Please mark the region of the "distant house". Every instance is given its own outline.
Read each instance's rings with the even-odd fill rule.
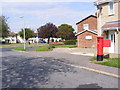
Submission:
[[[5,42],[8,43],[23,43],[23,39],[18,35],[17,35],[13,32],[9,32],[8,35],[9,36],[5,38]]]
[[[39,42],[39,38],[37,37],[31,37],[33,38],[29,38],[28,41],[28,42],[32,43],[36,43]]]
[[[76,35],[77,37],[77,44],[78,48],[95,48],[96,47],[97,39],[97,17],[93,15],[91,15],[83,19],[77,23],[76,23],[78,30]]]
[[[52,37],[54,38],[50,38],[50,42],[53,42],[58,41],[58,42],[62,40],[61,38],[56,38]],[[42,40],[46,41],[44,42],[48,42],[48,38],[46,38]]]
[[[108,39],[110,39],[111,46],[109,47],[105,47],[104,49],[104,53],[108,53],[110,54],[110,58],[113,58],[120,57],[120,15],[119,17],[120,11],[120,0],[96,0],[94,3],[97,7],[98,28],[98,34],[99,36],[103,36]]]
[[[5,42],[8,43],[16,43],[16,34],[12,32],[9,32],[8,35],[9,36],[5,38]]]

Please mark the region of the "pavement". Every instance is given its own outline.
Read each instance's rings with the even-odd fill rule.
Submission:
[[[79,55],[92,56],[96,56],[96,49],[94,48],[55,48],[52,50],[58,52],[69,53]]]
[[[10,50],[13,48],[2,48],[2,50],[1,52],[1,48],[0,51],[2,54],[0,61],[2,61],[2,67],[0,67],[1,70],[2,68],[2,88],[19,88],[18,90],[22,88],[76,88],[75,90],[78,88],[98,88],[94,90],[101,90],[101,88],[111,88],[108,90],[113,90],[113,88],[118,88],[118,78],[113,77],[109,76],[83,69],[78,67],[82,67],[78,64],[76,59],[74,60],[76,64],[70,63],[70,59],[69,61],[64,58],[65,57],[70,58],[74,56],[69,56],[73,54],[65,54],[65,56],[63,58],[59,59],[63,54],[59,54],[55,52],[33,52],[29,51],[25,52],[14,51]],[[87,62],[87,57],[88,59],[91,57],[81,56],[77,55],[80,57],[75,56],[80,59],[81,58],[85,61],[83,62]],[[49,54],[56,55],[56,58],[52,57],[44,57],[47,55],[51,55]],[[1,89],[4,90],[9,90],[7,89]],[[1,80],[1,76],[0,78]]]
[[[63,60],[61,61],[68,65],[75,67],[84,69],[98,73],[99,73],[111,76],[118,78],[120,78],[119,73],[120,69],[112,67],[101,65],[91,63],[89,60],[92,56],[84,55],[68,53],[53,51],[42,51],[38,52],[34,51],[27,51],[29,52],[25,52],[31,54],[38,57],[49,57],[61,60]]]

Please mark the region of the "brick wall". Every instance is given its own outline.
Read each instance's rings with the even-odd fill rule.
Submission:
[[[97,42],[97,35],[87,31],[77,36],[77,42],[78,40],[77,44],[78,48],[96,48]],[[92,39],[88,40],[87,38],[86,40],[86,35],[92,35]]]
[[[85,20],[78,24],[77,23],[78,32],[84,31],[83,30],[83,24],[89,24],[89,29],[92,30],[97,30],[97,18],[95,17],[89,17],[89,18]]]

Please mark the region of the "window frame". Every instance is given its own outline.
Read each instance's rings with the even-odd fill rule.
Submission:
[[[109,15],[114,15],[115,13],[115,12],[114,8],[115,10],[114,6],[114,2],[110,2],[109,4],[108,2],[108,9],[109,13],[108,11]],[[113,8],[112,9],[113,11],[111,13],[111,4]]]
[[[89,30],[89,24],[83,24],[83,29],[85,30]],[[85,25],[87,25],[87,29],[85,29]]]
[[[88,40],[92,40],[92,35],[87,35],[85,35],[85,39]],[[88,36],[90,37],[88,38],[87,36]]]

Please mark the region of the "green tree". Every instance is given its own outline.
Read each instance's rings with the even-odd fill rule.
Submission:
[[[29,28],[25,28],[25,39],[28,40],[28,38],[34,37],[35,35],[34,31],[33,30]],[[24,37],[24,29],[22,29],[19,33],[19,34],[23,39]]]
[[[60,24],[62,25],[58,26],[58,29],[63,30],[65,30],[73,32],[74,30],[71,25],[65,24]]]
[[[43,38],[48,38],[48,45],[49,43],[50,37],[56,37],[56,32],[58,32],[58,28],[52,23],[48,23],[44,25],[37,29],[40,37]]]
[[[74,30],[71,25],[65,24],[61,24],[63,25],[58,26],[58,30],[59,29],[57,33],[56,32],[57,37],[59,37],[66,40],[75,39],[76,39],[75,35]]]
[[[0,37],[4,38],[8,36],[9,30],[9,28],[7,22],[7,18],[4,16],[0,16]]]

